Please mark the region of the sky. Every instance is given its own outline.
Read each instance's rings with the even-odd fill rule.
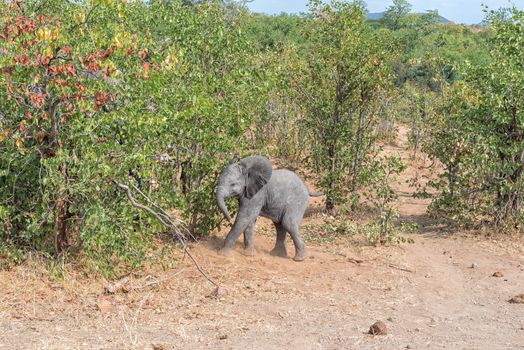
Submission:
[[[424,12],[428,10],[438,10],[439,14],[454,22],[460,23],[473,24],[479,23],[483,20],[484,16],[482,4],[486,5],[491,9],[497,9],[501,7],[510,7],[514,5],[520,9],[524,9],[524,0],[440,0],[408,0],[413,6],[413,12]],[[254,12],[261,12],[271,14],[277,14],[281,12],[296,13],[303,12],[307,12],[307,0],[254,0],[246,5]],[[392,4],[392,0],[366,0],[369,12],[383,12],[388,6]]]

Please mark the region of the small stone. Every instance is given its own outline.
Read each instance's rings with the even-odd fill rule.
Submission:
[[[370,327],[369,334],[376,335],[386,335],[387,333],[387,328],[383,321],[377,321]]]
[[[407,344],[406,349],[411,349],[411,347],[412,346],[408,345]]]
[[[473,264],[469,267],[473,269],[478,267],[479,266],[475,263],[471,263]]]
[[[225,288],[218,286],[220,287],[216,287],[212,294],[215,297],[222,297],[228,294],[227,288],[226,290]]]
[[[224,335],[220,335],[219,338],[220,340],[224,340],[228,339],[228,335],[226,334],[222,334]]]
[[[524,294],[520,294],[514,297],[509,300],[510,303],[519,304],[524,304]]]
[[[493,273],[492,277],[501,277],[505,276],[500,272],[498,271],[494,273]]]

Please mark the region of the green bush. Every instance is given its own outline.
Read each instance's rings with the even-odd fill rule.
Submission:
[[[52,0],[2,3],[0,26],[7,28],[7,34],[0,37],[0,101],[0,236],[2,257],[17,260],[23,251],[35,249],[57,257],[81,253],[89,258],[92,268],[110,275],[119,264],[135,268],[142,265],[151,246],[152,234],[160,230],[159,224],[130,206],[125,195],[118,191],[112,180],[136,186],[165,208],[176,208],[195,234],[205,234],[218,226],[221,220],[214,205],[213,187],[218,169],[236,155],[246,151],[245,134],[263,104],[265,86],[260,83],[263,72],[244,33],[246,11],[240,6],[224,5],[219,1],[188,5],[182,1],[122,2],[107,0],[86,3]]]
[[[430,207],[435,214],[443,216],[460,224],[475,225],[488,222],[510,229],[522,230],[524,219],[523,195],[524,191],[523,115],[524,75],[524,52],[521,46],[524,33],[524,12],[514,9],[488,13],[488,19],[491,25],[488,46],[490,57],[489,62],[479,65],[468,62],[461,68],[463,79],[452,86],[442,112],[432,122],[429,139],[424,149],[444,166],[444,171],[432,185],[439,190],[439,194]]]

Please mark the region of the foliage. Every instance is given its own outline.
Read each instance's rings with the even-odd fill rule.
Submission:
[[[265,87],[262,81],[263,71],[250,43],[243,32],[246,14],[242,8],[226,8],[212,2],[189,8],[176,3],[152,2],[146,20],[134,19],[146,27],[148,23],[157,23],[156,27],[151,28],[151,40],[158,45],[157,52],[164,52],[164,63],[167,69],[151,76],[147,81],[137,81],[130,91],[141,91],[148,99],[138,96],[125,112],[130,118],[144,121],[138,128],[147,130],[146,134],[131,133],[139,138],[128,142],[138,145],[138,151],[147,144],[151,156],[162,160],[162,166],[152,165],[148,174],[143,167],[139,175],[154,179],[163,188],[175,189],[165,206],[181,209],[192,232],[201,235],[206,234],[219,225],[221,219],[216,209],[213,191],[216,173],[221,166],[246,149],[246,132],[250,127],[253,119],[264,105]]]
[[[169,2],[131,3],[108,1],[83,3],[53,0],[41,2],[15,1],[1,4],[3,34],[1,38],[0,115],[0,239],[3,251],[37,249],[59,256],[80,251],[92,258],[94,269],[111,275],[120,263],[131,268],[140,266],[146,257],[152,233],[160,228],[152,220],[136,212],[112,184],[111,179],[127,180],[162,204],[180,210],[195,232],[205,233],[220,223],[213,205],[212,185],[217,168],[243,149],[241,140],[263,95],[257,87],[256,59],[242,32],[244,13],[241,7],[223,6],[219,1],[186,6],[180,1]]]
[[[330,210],[345,199],[349,193],[355,194],[362,181],[362,169],[367,160],[373,145],[372,128],[376,120],[377,102],[379,96],[388,86],[388,59],[391,49],[387,44],[387,38],[383,32],[374,32],[366,23],[363,10],[359,5],[336,1],[328,5],[318,1],[313,1],[309,4],[316,19],[304,30],[311,49],[300,55],[304,59],[296,60],[294,65],[289,68],[291,91],[295,93],[294,99],[301,109],[305,128],[310,133],[312,161],[315,170],[320,176],[319,186],[327,196],[325,209]],[[350,186],[346,185],[349,178]]]
[[[273,16],[264,15],[255,13],[251,15],[248,25],[248,34],[252,39],[252,41],[258,42],[260,49],[265,51],[280,50],[286,46],[292,44],[300,44],[304,45],[305,43],[300,34],[300,29],[304,24],[306,22],[311,20],[306,17],[299,15],[293,15],[284,13]]]
[[[393,0],[393,4],[388,7],[386,11],[382,20],[385,25],[392,30],[396,30],[400,28],[403,24],[403,20],[406,19],[411,10],[412,6],[407,0]]]
[[[384,156],[383,159],[379,159],[375,161],[374,171],[374,175],[371,180],[369,185],[374,191],[369,195],[374,207],[377,211],[377,218],[369,225],[369,229],[367,233],[367,237],[370,242],[374,244],[380,243],[383,244],[389,242],[398,242],[400,238],[397,235],[396,229],[394,226],[395,221],[398,217],[398,212],[393,206],[398,197],[398,195],[392,187],[392,181],[398,181],[397,176],[406,168],[399,156]]]
[[[434,120],[431,129],[431,138],[425,148],[430,155],[440,161],[446,167],[439,180],[433,184],[441,192],[432,205],[433,210],[437,213],[461,223],[478,223],[486,220],[510,228],[521,228],[524,217],[522,204],[524,159],[523,147],[524,127],[522,96],[524,92],[524,56],[521,47],[524,30],[524,13],[514,8],[508,11],[490,13],[488,17],[490,21],[492,36],[489,42],[490,61],[482,66],[466,64],[463,70],[464,80],[454,85],[442,114]]]
[[[106,147],[103,136],[95,132],[105,123],[116,103],[116,93],[123,78],[120,69],[133,70],[133,65],[141,60],[138,54],[128,52],[130,48],[116,45],[113,41],[123,35],[113,14],[124,15],[124,7],[111,3],[96,3],[92,5],[55,1],[41,3],[15,1],[1,4],[3,34],[0,41],[2,73],[0,80],[0,103],[2,107],[0,170],[0,201],[3,213],[1,240],[15,246],[41,249],[57,255],[62,255],[70,245],[88,245],[109,263],[111,256],[107,251],[117,251],[123,255],[140,254],[136,251],[126,249],[126,244],[116,244],[120,240],[134,239],[132,231],[124,234],[118,225],[119,217],[132,227],[132,217],[126,207],[110,200],[111,196],[106,180],[111,170],[98,157],[97,150]],[[114,235],[109,242],[101,237]],[[56,14],[58,8],[62,13],[59,20]],[[116,67],[125,60],[130,64]],[[103,25],[106,31],[95,30]],[[92,232],[99,236],[93,240]],[[103,210],[110,205],[113,210]]]

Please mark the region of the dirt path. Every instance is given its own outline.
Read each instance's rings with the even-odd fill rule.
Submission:
[[[0,349],[293,349],[524,349],[524,305],[510,304],[507,299],[524,292],[524,251],[522,241],[477,239],[457,233],[448,237],[426,226],[425,210],[428,201],[412,199],[413,189],[404,182],[414,175],[428,171],[411,165],[398,186],[402,219],[419,223],[426,233],[412,235],[416,244],[387,247],[354,246],[344,242],[316,245],[310,244],[312,257],[303,263],[268,256],[275,239],[257,234],[257,254],[253,257],[242,255],[240,243],[233,257],[224,258],[215,253],[222,239],[212,238],[193,247],[193,251],[212,276],[219,280],[227,291],[224,295],[212,296],[213,287],[206,283],[187,260],[179,264],[176,270],[163,273],[151,272],[155,279],[167,279],[153,287],[107,296],[103,295],[103,281],[90,281],[72,276],[62,282],[50,282],[33,269],[21,268],[13,272],[0,272]],[[385,321],[389,335],[374,337],[365,333],[376,320]],[[397,147],[388,147],[387,152],[398,152],[409,162],[405,141],[406,129],[400,129],[401,141]],[[144,285],[149,280],[138,275],[129,282]],[[498,270],[505,276],[497,278],[490,276]],[[319,218],[307,218],[305,224]]]

